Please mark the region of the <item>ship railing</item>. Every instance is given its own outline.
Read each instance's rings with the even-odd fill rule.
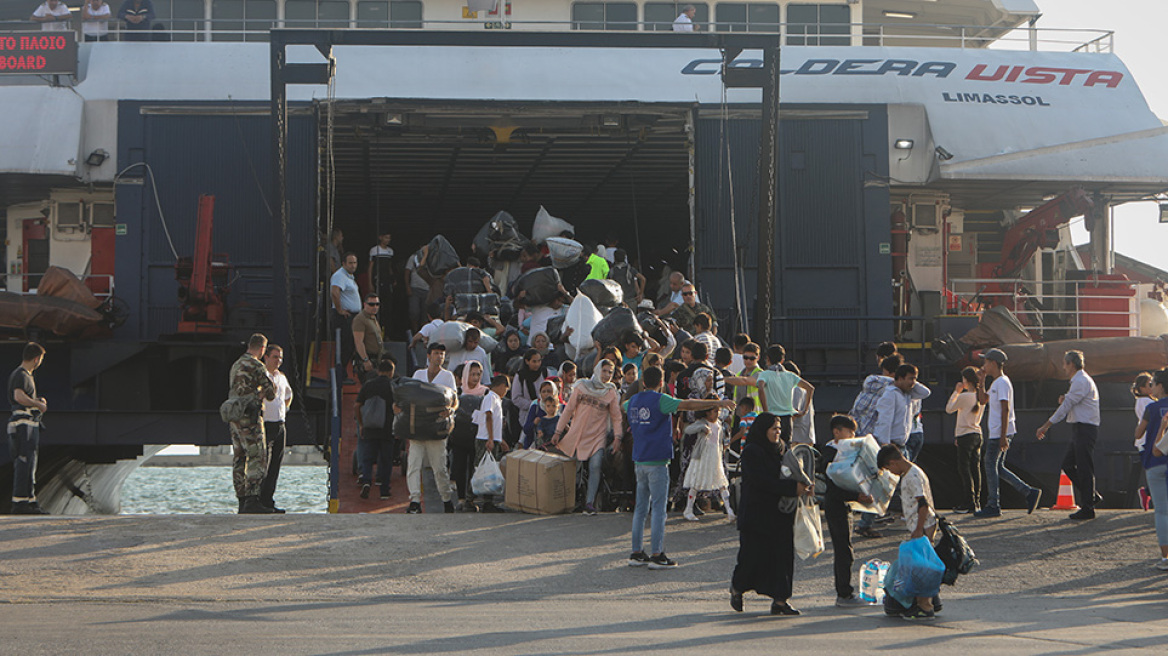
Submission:
[[[721,21],[699,26],[700,30],[778,35],[783,44],[793,46],[852,46],[927,47],[1105,53],[1114,52],[1114,32],[1110,30],[1026,27],[1003,31],[1004,27],[987,25],[848,23],[770,23]],[[512,20],[508,18],[496,19],[370,21],[353,16],[350,20],[234,19],[159,19],[151,30],[125,30],[119,21],[108,22],[108,41],[172,41],[179,42],[266,41],[272,28],[480,30],[495,29],[538,31],[672,31],[672,23],[652,21]],[[39,31],[42,24],[23,20],[0,21],[0,32]],[[81,42],[85,40],[79,15],[70,24]]]
[[[45,273],[7,273],[0,275],[1,278],[7,277],[7,287],[3,290],[13,293],[25,295],[37,295],[37,286]],[[115,295],[115,283],[113,274],[91,274],[78,277],[99,300],[105,301]]]
[[[994,306],[1004,306],[1012,312],[1036,340],[1075,339],[1139,335],[1140,318],[1138,282],[1108,279],[1060,280],[969,278],[950,280],[948,285],[949,311],[961,314],[978,314]]]

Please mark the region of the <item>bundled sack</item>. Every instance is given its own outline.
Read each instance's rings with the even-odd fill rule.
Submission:
[[[667,328],[664,327],[658,317],[651,311],[646,310],[640,312],[637,316],[638,321],[642,329],[647,335],[659,344],[664,345],[668,343],[668,336],[666,333]]]
[[[621,347],[619,343],[625,333],[630,332],[635,333],[643,340],[644,334],[638,321],[632,311],[626,307],[618,307],[606,315],[592,330],[591,337],[603,347],[612,346]]]
[[[545,332],[551,344],[557,344],[562,338],[566,319],[566,315],[560,315],[552,317],[548,322]]]
[[[572,302],[562,324],[562,330],[572,329],[567,346],[567,354],[570,359],[574,360],[586,351],[593,348],[592,333],[597,324],[602,320],[603,316],[587,296],[580,294]]]
[[[613,308],[623,303],[624,293],[620,284],[613,280],[587,279],[578,286],[578,291],[589,298],[599,308]]]
[[[973,550],[968,543],[953,524],[943,517],[938,517],[938,526],[941,536],[934,548],[937,555],[945,566],[942,583],[948,585],[954,585],[959,575],[967,574],[980,564]]]
[[[431,333],[429,344],[440,343],[444,345],[448,353],[464,351],[465,337],[467,330],[474,327],[469,324],[461,321],[449,321],[444,323]]]
[[[395,437],[401,439],[424,440],[439,440],[447,438],[453,431],[458,403],[458,398],[453,390],[447,387],[413,379],[402,379],[394,385],[395,405],[401,410],[394,418],[393,427]]]
[[[899,548],[899,557],[896,563],[896,572],[891,588],[898,601],[908,598],[936,596],[939,592],[945,570],[945,565],[938,556],[927,536],[922,537],[902,543]],[[890,568],[889,577],[893,574]]]
[[[833,462],[826,467],[826,474],[835,484],[846,490],[867,494],[873,497],[873,504],[865,505],[854,501],[849,503],[853,510],[883,514],[896,489],[899,478],[887,470],[880,470],[876,465],[876,456],[880,446],[873,437],[869,435],[861,438],[842,440],[836,445],[837,454]]]
[[[540,206],[533,224],[532,239],[536,244],[544,244],[549,238],[558,237],[565,232],[576,233],[573,225],[562,219],[550,215],[544,207]]]
[[[500,300],[498,295],[493,293],[459,293],[454,295],[454,306],[456,315],[463,316],[471,312],[478,312],[485,315],[498,315],[500,308]]]
[[[260,415],[262,408],[260,400],[254,395],[245,395],[243,396],[231,396],[221,404],[219,411],[221,420],[226,423],[240,422],[247,418],[254,418]]]
[[[499,301],[497,317],[500,323],[505,326],[511,325],[512,320],[515,316],[515,311],[512,299],[503,296]]]
[[[581,257],[576,263],[568,267],[559,270],[560,276],[565,289],[570,290],[575,290],[587,279],[591,272],[591,267],[588,263],[586,257]]]
[[[424,268],[435,279],[460,266],[460,262],[457,252],[447,239],[441,235],[437,235],[428,243],[428,252]]]
[[[561,269],[569,267],[579,262],[583,254],[583,246],[578,242],[571,239],[559,237],[552,237],[546,241],[549,253],[553,266]]]
[[[446,296],[455,296],[459,294],[472,294],[491,293],[491,289],[484,286],[484,280],[487,276],[486,272],[476,267],[457,267],[447,272],[444,282],[444,292]]]
[[[540,267],[529,271],[521,276],[515,283],[516,295],[524,292],[523,303],[529,306],[548,305],[560,295],[559,289],[562,283],[560,273],[553,267]]]
[[[514,217],[505,211],[500,211],[480,229],[472,242],[475,250],[482,256],[489,256],[499,261],[516,261],[528,241],[520,232],[518,224]]]

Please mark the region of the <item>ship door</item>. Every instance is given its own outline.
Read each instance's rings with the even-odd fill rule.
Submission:
[[[23,291],[28,292],[36,289],[41,279],[41,275],[45,273],[49,265],[49,244],[47,224],[47,219],[29,219],[23,221],[23,243],[22,247],[24,264],[24,274]]]

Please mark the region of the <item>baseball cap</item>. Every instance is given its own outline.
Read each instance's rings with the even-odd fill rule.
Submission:
[[[986,360],[990,360],[1000,364],[998,365],[1004,364],[1008,361],[1008,357],[1005,352],[996,348],[983,352],[982,357]]]

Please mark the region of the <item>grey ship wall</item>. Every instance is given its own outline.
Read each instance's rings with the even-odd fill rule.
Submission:
[[[773,252],[775,267],[772,339],[785,345],[807,375],[833,378],[846,371],[854,378],[856,368],[875,344],[892,338],[891,256],[880,253],[880,243],[890,243],[887,114],[884,106],[782,106],[779,155],[779,201]],[[724,336],[740,331],[734,289],[735,260],[729,224],[732,193],[741,277],[745,290],[747,323],[755,335],[754,310],[757,282],[758,119],[728,120],[724,131],[732,169],[732,185],[722,168],[724,164],[722,119],[701,117],[696,126],[696,274],[704,298],[720,315]]]

